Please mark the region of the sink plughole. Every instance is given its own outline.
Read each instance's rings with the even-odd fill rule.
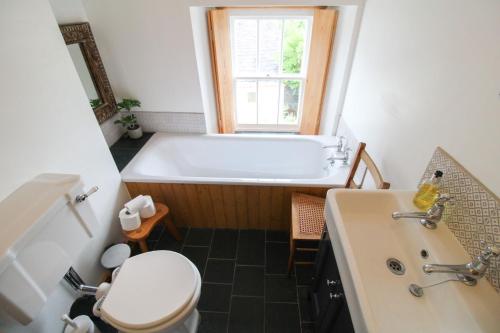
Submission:
[[[480,280],[476,286],[470,287],[458,282],[448,282],[426,289],[423,297],[416,297],[409,292],[409,285],[414,284],[425,286],[456,277],[451,274],[425,274],[421,268],[425,263],[464,264],[472,259],[444,223],[442,221],[435,230],[426,229],[416,220],[402,219],[396,222],[390,215],[395,211],[415,211],[412,201],[414,191],[366,190],[352,190],[338,189],[328,191],[326,211],[325,211],[328,229],[341,275],[351,315],[356,332],[455,332],[500,332],[500,296],[485,278]],[[405,266],[404,274],[395,274],[388,269],[387,262],[388,258],[397,258]],[[421,255],[424,248],[426,256]]]

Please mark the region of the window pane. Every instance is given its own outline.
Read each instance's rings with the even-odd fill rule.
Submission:
[[[257,124],[257,82],[254,80],[236,80],[236,102],[237,124]]]
[[[277,124],[279,99],[279,87],[280,85],[279,80],[258,80],[258,124]]]
[[[299,97],[301,93],[302,85],[302,80],[282,80],[281,83],[280,111],[279,120],[278,119],[279,124],[298,124],[299,114]]]
[[[297,19],[287,19],[284,24],[283,41],[283,73],[301,73],[301,69],[304,51],[304,44],[306,36],[307,20]]]
[[[255,73],[257,69],[257,19],[234,19],[234,44],[236,73]]]
[[[259,72],[267,74],[279,74],[281,57],[282,33],[282,20],[274,19],[261,19],[259,22]]]

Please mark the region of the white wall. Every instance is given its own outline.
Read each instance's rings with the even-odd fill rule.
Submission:
[[[145,0],[141,1],[131,0],[81,0],[91,25],[114,91],[117,96],[131,96],[142,100],[142,111],[206,113],[205,121],[209,132],[215,130],[216,118],[211,73],[206,66],[210,63],[205,18],[201,19],[204,15],[204,7],[228,6],[291,5],[304,5],[351,6],[356,9],[363,5],[364,0],[324,0],[320,1],[276,0],[241,0],[237,1],[223,0]],[[344,85],[344,71],[339,71],[331,88],[335,95]],[[327,121],[327,125],[322,132],[331,134],[335,116],[331,116]],[[337,109],[337,100],[335,96],[328,105],[328,112],[336,113]],[[345,62],[344,52],[341,48],[339,59]],[[340,46],[350,46],[348,41]],[[198,20],[192,24],[191,18]]]
[[[207,7],[191,7],[190,10],[194,44],[197,64],[198,76],[200,82],[201,94],[203,105],[203,109],[205,117],[206,127],[208,133],[218,133],[218,121],[216,105],[215,90],[213,82],[212,65],[211,59],[210,44],[208,30]]]
[[[367,0],[344,110],[343,119],[359,140],[367,142],[367,148],[381,167],[383,174],[397,188],[414,188],[437,145],[441,146],[454,157],[496,194],[500,194],[500,126],[500,2],[496,0],[480,0],[476,1],[454,0],[399,1],[394,0]]]
[[[358,6],[341,6],[337,8],[339,15],[335,35],[332,56],[329,67],[329,71],[323,104],[323,110],[320,123],[319,134],[326,135],[332,135],[341,112],[346,91],[351,67],[362,13],[362,9]]]
[[[73,267],[90,283],[96,282],[101,270],[97,261],[104,246],[121,237],[117,215],[118,209],[128,196],[92,111],[49,4],[47,0],[3,0],[0,4],[0,39],[2,47],[0,66],[0,88],[2,104],[0,112],[4,126],[0,132],[0,149],[2,157],[0,165],[0,201],[22,184],[38,174],[45,172],[55,172],[80,174],[86,186],[98,185],[101,189],[89,200],[100,223],[99,233]],[[68,309],[74,297],[61,283],[36,320],[26,327],[0,319],[0,332],[51,332],[61,332],[62,324],[58,317]]]
[[[58,24],[67,24],[85,22],[89,21],[84,8],[80,0],[49,0],[50,3]],[[114,124],[114,121],[120,117],[117,113],[115,116],[101,124],[100,125],[102,132],[109,147],[113,144],[124,134],[125,130],[120,126]],[[112,82],[109,83],[113,86]],[[98,44],[97,40],[95,44]],[[105,68],[106,70],[106,63]]]
[[[189,9],[183,1],[146,0],[142,1],[128,0],[87,0],[83,2],[95,36],[116,96],[123,97],[131,96],[140,99],[142,103],[141,110],[159,112],[203,112],[203,108],[197,71]]]

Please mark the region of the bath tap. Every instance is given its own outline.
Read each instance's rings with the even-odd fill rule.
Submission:
[[[420,219],[420,223],[424,226],[429,229],[434,229],[437,227],[437,223],[441,220],[444,210],[445,206],[444,204],[454,198],[446,194],[439,194],[438,198],[432,207],[428,211],[424,212],[396,212],[392,213],[392,218],[396,220],[403,218],[411,218]]]
[[[435,273],[455,273],[459,281],[460,281],[467,285],[472,286],[477,284],[477,280],[484,276],[490,264],[492,258],[498,257],[500,254],[500,248],[497,246],[487,246],[477,257],[467,264],[459,265],[430,264],[423,265],[423,271],[428,274]]]
[[[342,136],[341,135],[338,139],[338,143],[333,145],[325,145],[321,147],[324,148],[336,148],[338,153],[343,152],[346,150],[347,146],[347,141],[346,137]]]
[[[343,162],[342,165],[347,166],[349,165],[349,160],[350,156],[349,151],[351,151],[351,149],[349,148],[345,148],[345,150],[340,152],[340,154],[335,154],[328,158],[327,159],[332,167],[335,163],[335,161],[341,161]]]

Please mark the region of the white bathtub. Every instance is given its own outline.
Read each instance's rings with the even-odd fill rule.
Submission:
[[[217,184],[289,186],[340,187],[345,184],[349,169],[348,167],[331,167],[327,159],[335,150],[323,146],[337,143],[337,138],[329,136],[266,135],[255,134],[213,135],[175,135],[163,133],[156,133],[126,167],[121,173],[123,182]]]

